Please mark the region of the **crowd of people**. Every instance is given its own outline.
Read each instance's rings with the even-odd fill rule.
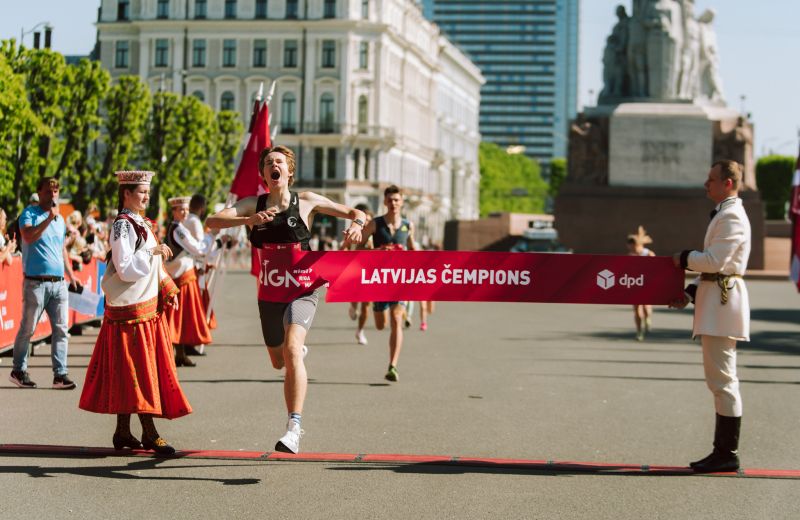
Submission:
[[[156,430],[154,418],[178,418],[193,411],[181,388],[176,366],[195,366],[188,354],[203,354],[202,347],[212,342],[213,322],[207,286],[214,275],[215,255],[236,242],[227,229],[245,229],[249,243],[263,251],[311,251],[313,218],[318,214],[349,220],[341,236],[340,249],[374,248],[388,252],[417,249],[413,224],[402,214],[403,193],[394,185],[384,191],[385,212],[374,219],[366,207],[349,207],[312,192],[294,192],[295,156],[290,148],[276,146],[261,152],[258,169],[269,193],[244,199],[211,215],[202,226],[207,203],[201,195],[170,198],[172,217],[162,236],[156,223],[146,218],[153,171],[118,171],[118,208],[100,224],[94,215],[74,212],[64,219],[58,211],[59,180],[48,176],[38,182],[36,196],[7,230],[6,214],[0,209],[0,262],[8,262],[21,246],[23,270],[23,311],[14,345],[10,381],[20,388],[36,388],[27,371],[31,335],[45,311],[51,323],[53,388],[68,390],[78,387],[68,374],[68,293],[83,290],[74,273],[93,258],[103,258],[107,264],[101,287],[105,296],[104,316],[84,382],[79,407],[87,411],[116,415],[117,423],[111,442],[116,449],[145,448],[166,456],[176,451]],[[739,468],[738,447],[742,410],[736,367],[736,341],[749,340],[749,304],[743,277],[750,250],[750,225],[738,194],[742,181],[742,167],[732,160],[713,164],[705,184],[708,197],[716,203],[707,231],[703,250],[685,250],[673,256],[674,267],[702,273],[671,306],[679,309],[696,302],[693,335],[701,337],[706,383],[714,396],[716,416],[714,449],[710,455],[691,464],[696,472],[734,471]],[[323,279],[300,294],[259,290],[257,302],[263,337],[273,368],[285,371],[283,394],[288,416],[285,431],[274,446],[278,452],[300,452],[301,424],[308,383],[304,360],[308,350],[304,341],[312,325]],[[409,301],[372,302],[376,330],[390,327],[387,381],[399,381],[398,361],[412,312]],[[652,241],[642,227],[628,238],[628,255],[655,256],[647,247]],[[350,318],[357,319],[356,342],[367,345],[364,333],[369,304],[350,306]],[[638,340],[651,328],[652,308],[634,306]],[[420,302],[420,330],[427,331],[427,317],[433,310],[432,302]],[[138,414],[142,428],[141,441],[131,433],[130,415]]]

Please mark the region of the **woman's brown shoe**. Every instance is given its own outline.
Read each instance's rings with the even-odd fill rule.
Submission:
[[[158,454],[163,455],[171,455],[175,454],[176,450],[162,438],[160,436],[153,440],[143,437],[142,442],[143,448],[154,451]]]
[[[112,440],[114,448],[117,450],[121,450],[125,448],[137,449],[142,448],[142,444],[134,437],[129,433],[126,435],[122,435],[118,433],[114,433]]]

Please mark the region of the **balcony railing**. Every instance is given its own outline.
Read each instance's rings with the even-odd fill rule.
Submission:
[[[395,139],[395,130],[389,127],[352,124],[321,122],[309,122],[302,125],[302,133],[307,134],[335,134],[351,136],[361,136],[369,138],[386,139]],[[289,125],[282,124],[280,128],[280,132],[286,134],[295,134],[300,133],[301,128],[299,124]]]

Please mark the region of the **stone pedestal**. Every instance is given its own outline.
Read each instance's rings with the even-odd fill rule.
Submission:
[[[571,125],[567,177],[555,202],[556,225],[563,243],[579,253],[624,254],[627,235],[643,225],[654,240],[653,251],[668,256],[680,250],[702,248],[708,214],[714,204],[706,198],[703,186],[710,166],[717,160],[732,159],[744,164],[744,189],[741,194],[752,225],[753,245],[750,260],[750,269],[762,269],[764,264],[764,210],[756,190],[752,152],[752,126],[735,111],[724,107],[676,101],[672,102],[633,102],[587,108]]]
[[[636,232],[638,226],[642,224],[653,239],[652,249],[658,255],[667,256],[685,249],[702,249],[709,213],[715,205],[707,198],[704,189],[696,189],[576,185],[564,184],[555,203],[555,223],[562,243],[577,253],[604,254],[626,254],[626,240],[628,235]],[[752,248],[748,269],[764,269],[764,209],[758,193],[753,191],[743,191],[741,195],[752,227]]]

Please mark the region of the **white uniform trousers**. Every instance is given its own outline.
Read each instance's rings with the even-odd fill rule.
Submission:
[[[703,360],[706,383],[714,396],[716,413],[727,417],[742,417],[742,401],[740,393],[736,367],[736,340],[726,337],[702,335],[701,340],[703,351]]]

